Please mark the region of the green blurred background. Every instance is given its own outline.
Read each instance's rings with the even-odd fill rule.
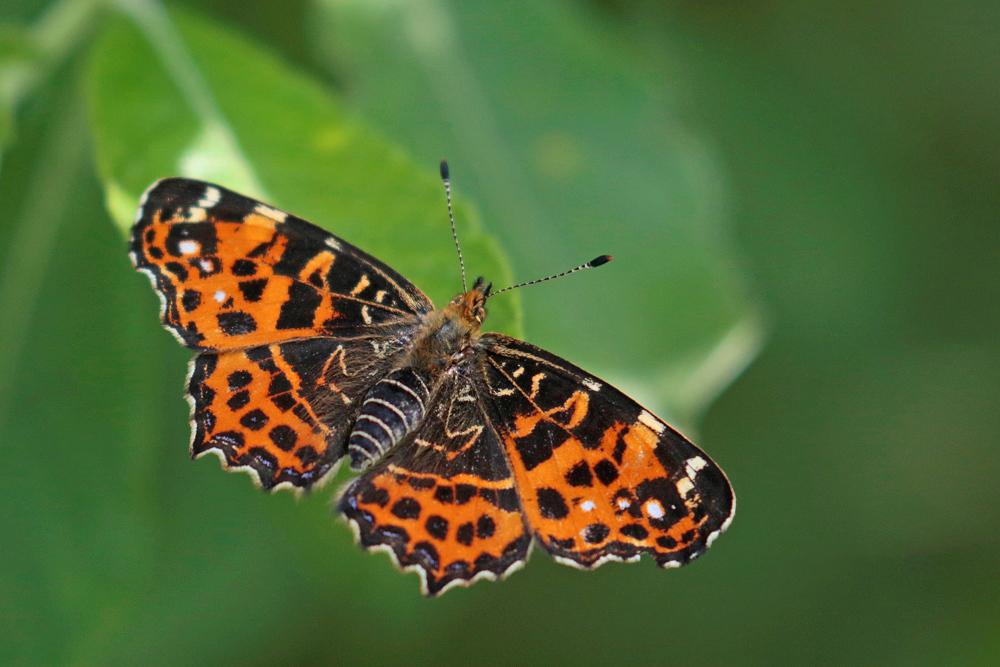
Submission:
[[[330,0],[190,1],[164,6],[150,0],[5,0],[0,6],[0,450],[6,471],[0,505],[0,661],[4,664],[777,664],[997,664],[1000,660],[1000,409],[1000,5],[986,0],[799,2]],[[384,555],[363,554],[327,507],[333,485],[302,500],[259,492],[244,475],[223,474],[214,459],[189,462],[183,380],[188,356],[156,322],[156,299],[125,256],[124,236],[140,192],[156,177],[178,174],[211,178],[308,217],[393,263],[440,303],[460,287],[435,163],[449,157],[468,265],[499,283],[548,275],[607,251],[617,257],[608,267],[492,301],[490,325],[538,343],[615,382],[688,432],[728,472],[740,502],[734,525],[702,560],[678,571],[660,571],[649,561],[583,573],[555,564],[540,552],[514,577],[423,600],[414,576],[397,573]]]

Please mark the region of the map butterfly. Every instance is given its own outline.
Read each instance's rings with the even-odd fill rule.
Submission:
[[[191,365],[187,391],[192,413],[191,455],[217,454],[226,469],[247,471],[262,488],[307,490],[333,474],[344,457],[361,474],[340,495],[336,508],[350,522],[363,548],[387,550],[400,567],[420,573],[424,594],[435,595],[457,584],[503,577],[523,565],[534,542],[562,563],[589,570],[609,560],[634,561],[645,552],[662,567],[679,567],[703,553],[732,520],[736,501],[723,471],[686,438],[617,389],[551,353],[509,336],[480,331],[493,290],[481,278],[441,310],[401,274],[348,242],[304,220],[216,185],[178,177],[156,181],[142,197],[129,244],[135,268],[147,274],[162,302],[161,322],[182,344],[198,352]],[[604,264],[607,256],[573,270]]]

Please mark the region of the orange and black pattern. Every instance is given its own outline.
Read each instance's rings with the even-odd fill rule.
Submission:
[[[502,448],[483,411],[483,404],[470,377],[457,376],[443,383],[432,398],[430,413],[413,434],[347,488],[339,503],[339,510],[357,526],[360,542],[367,548],[382,546],[391,549],[401,567],[418,567],[426,578],[426,589],[434,594],[452,585],[484,577],[496,579],[519,567],[526,560],[531,538],[523,519],[517,489]]]
[[[731,518],[735,500],[725,475],[699,448],[618,390],[556,356],[524,342],[497,334],[485,334],[486,382],[490,389],[490,416],[504,444],[519,488],[525,516],[541,546],[562,562],[589,569],[607,560],[630,560],[648,552],[662,567],[679,566],[702,554]]]
[[[267,489],[283,485],[306,490],[330,472],[345,454],[345,441],[358,410],[357,405],[373,383],[387,371],[387,364],[372,355],[368,339],[341,339],[320,337],[219,353],[203,353],[194,359],[188,389],[192,407],[192,457],[210,453],[220,454],[227,467],[249,471],[260,486]]]
[[[554,355],[510,337],[479,332],[491,288],[481,281],[438,311],[421,291],[395,271],[345,241],[301,219],[215,185],[177,178],[157,182],[143,196],[129,246],[134,265],[148,275],[161,300],[163,325],[199,355],[193,359],[187,392],[192,409],[192,457],[214,452],[227,468],[247,471],[262,488],[312,489],[350,453],[354,467],[365,471],[343,491],[337,505],[364,548],[386,550],[400,567],[420,573],[424,592],[433,596],[455,585],[503,577],[522,566],[534,542],[565,564],[589,569],[609,560],[633,560],[647,552],[663,567],[682,565],[704,552],[732,519],[736,502],[725,475],[698,447],[621,392]]]
[[[340,335],[390,322],[408,321],[434,308],[425,295],[397,272],[345,241],[301,219],[217,186],[175,177],[157,182],[145,195],[132,234],[130,253],[137,269],[148,274],[162,300],[162,322],[185,346],[199,350],[227,350],[321,335]]]

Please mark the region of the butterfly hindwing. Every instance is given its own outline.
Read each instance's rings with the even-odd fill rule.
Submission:
[[[267,490],[282,484],[306,490],[330,472],[345,453],[346,440],[358,409],[358,404],[371,385],[386,372],[393,345],[406,340],[406,331],[395,330],[392,335],[371,335],[354,339],[314,338],[218,353],[202,353],[193,362],[188,391],[192,409],[192,456],[213,452],[219,454],[227,467],[247,470]]]
[[[699,448],[615,388],[550,353],[516,339],[496,334],[486,334],[486,379],[489,389],[490,416],[505,446],[521,496],[526,519],[541,545],[561,562],[589,569],[609,559],[630,560],[649,552],[660,566],[679,566],[700,555],[727,526],[734,512],[734,496],[725,475]]]
[[[456,584],[467,584],[480,578],[499,578],[517,569],[526,560],[531,539],[524,523],[515,485],[501,445],[486,419],[477,389],[467,377],[448,378],[431,399],[427,416],[421,426],[371,469],[349,485],[339,500],[339,509],[354,526],[360,543],[367,549],[380,548],[389,550],[399,566],[420,572],[425,593],[433,596]]]
[[[148,274],[162,301],[162,322],[185,345],[193,349],[220,351],[268,344],[316,335],[343,335],[346,331],[411,319],[434,308],[422,291],[388,266],[345,241],[308,222],[221,187],[189,179],[174,178],[157,181],[143,196],[129,245],[135,267]]]

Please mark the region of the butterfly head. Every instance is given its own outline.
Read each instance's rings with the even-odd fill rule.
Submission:
[[[461,318],[478,328],[486,318],[486,302],[491,295],[492,283],[484,284],[484,277],[479,277],[470,290],[455,297],[449,307],[455,311]]]
[[[424,369],[432,375],[462,365],[474,354],[482,323],[486,316],[485,304],[490,294],[491,284],[484,285],[483,279],[479,278],[471,289],[456,296],[445,309],[433,311],[425,317],[422,329],[418,334],[409,364]]]

